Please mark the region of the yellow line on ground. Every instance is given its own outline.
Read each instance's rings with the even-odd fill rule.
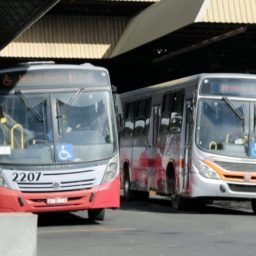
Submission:
[[[70,233],[85,232],[89,232],[93,233],[94,232],[111,232],[128,231],[136,231],[136,229],[134,228],[105,228],[101,227],[103,228],[75,228],[67,229],[49,230],[41,230],[39,229],[37,233],[40,234],[47,234],[64,233]]]

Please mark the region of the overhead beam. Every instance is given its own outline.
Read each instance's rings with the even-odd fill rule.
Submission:
[[[219,35],[215,36],[211,38],[189,46],[171,52],[161,56],[162,57],[155,58],[151,61],[154,63],[157,63],[162,62],[171,58],[175,56],[177,56],[206,46],[228,38],[233,37],[239,34],[243,33],[247,30],[247,26],[243,26],[238,28]]]

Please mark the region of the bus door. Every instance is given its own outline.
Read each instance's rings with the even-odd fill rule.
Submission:
[[[185,111],[186,111],[185,136],[184,155],[184,164],[182,178],[182,193],[188,193],[189,191],[189,174],[191,166],[191,152],[192,146],[193,126],[193,117],[192,100],[186,100]]]
[[[147,150],[148,146],[148,137],[149,127],[150,111],[151,99],[141,99],[135,103],[135,115],[132,145],[133,150],[132,151],[132,163],[133,181],[131,185],[133,189],[142,191],[146,191],[148,187],[148,181],[147,177],[148,167],[148,154]]]
[[[152,106],[151,114],[152,112],[151,125],[150,132],[148,138],[147,154],[148,156],[148,186],[150,190],[155,191],[156,191],[159,186],[162,186],[158,184],[159,182],[157,171],[160,163],[161,166],[161,159],[158,148],[157,147],[158,132],[160,119],[160,105],[154,105],[155,106]]]

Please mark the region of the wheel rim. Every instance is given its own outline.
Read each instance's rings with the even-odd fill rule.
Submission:
[[[128,198],[129,196],[130,187],[130,183],[128,179],[127,181],[127,178],[125,178],[124,183],[124,194],[125,198]]]

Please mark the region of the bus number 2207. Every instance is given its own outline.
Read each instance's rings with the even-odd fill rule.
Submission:
[[[28,182],[39,181],[42,174],[41,172],[14,172],[13,175],[13,179],[11,179],[15,182]]]

